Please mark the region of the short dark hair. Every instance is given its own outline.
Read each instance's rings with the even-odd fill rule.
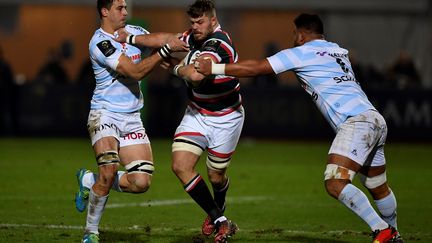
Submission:
[[[197,0],[196,2],[191,5],[190,5],[188,11],[187,9],[187,13],[190,17],[195,18],[197,18],[202,16],[205,14],[208,16],[213,17],[215,13],[215,5],[213,1],[211,0]]]
[[[101,13],[102,8],[110,9],[113,4],[113,1],[115,0],[97,0],[97,8],[100,18],[102,18],[102,11]]]
[[[295,18],[294,22],[297,29],[304,29],[312,32],[318,34],[324,34],[324,30],[323,23],[318,15],[314,14],[309,14],[303,13],[301,14]]]

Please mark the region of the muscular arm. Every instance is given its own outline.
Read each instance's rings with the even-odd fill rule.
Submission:
[[[162,32],[136,35],[132,35],[123,28],[117,31],[117,36],[114,40],[118,42],[131,44],[153,48],[162,48],[165,44],[169,44],[170,48],[174,51],[188,51],[188,45],[184,42],[179,39],[181,35],[180,33],[174,34],[176,33],[170,33]]]
[[[116,71],[123,75],[127,77],[133,78],[135,80],[140,80],[144,78],[146,76],[153,70],[155,66],[161,63],[163,59],[162,58],[156,51],[155,53],[154,53],[150,56],[146,58],[145,58],[138,63],[133,63],[131,59],[124,55],[120,55],[119,62],[117,66]]]
[[[235,63],[227,64],[219,64],[213,63],[209,60],[200,57],[196,62],[195,69],[200,73],[204,75],[219,74],[224,74],[229,76],[242,77],[250,77],[274,73],[274,72],[267,59],[255,60],[246,60]]]
[[[266,58],[261,60],[246,60],[231,64],[229,64],[225,65],[225,74],[227,75],[239,77],[251,77],[259,75],[263,75],[273,73],[273,70]]]
[[[170,39],[175,38],[176,38],[176,34],[160,32],[161,33],[152,33],[145,35],[136,35],[135,38],[135,42],[137,45],[149,47],[154,48],[159,48],[166,44]]]

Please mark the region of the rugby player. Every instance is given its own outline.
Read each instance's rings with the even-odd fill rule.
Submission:
[[[142,193],[148,190],[154,169],[152,152],[150,142],[142,123],[139,110],[143,107],[143,96],[140,90],[140,80],[173,51],[184,51],[188,50],[186,43],[182,41],[174,34],[166,33],[150,34],[144,29],[138,26],[126,25],[127,7],[124,0],[97,0],[97,7],[101,20],[101,26],[94,34],[89,44],[90,57],[94,71],[96,82],[96,86],[91,102],[91,106],[87,124],[98,167],[98,175],[85,169],[80,169],[77,173],[79,188],[75,196],[75,203],[78,211],[83,212],[88,204],[88,208],[85,231],[82,242],[99,242],[99,225],[109,193],[111,187],[118,191],[134,193]],[[126,32],[131,34],[127,36],[127,44],[113,41],[122,27]],[[138,43],[148,47],[140,49],[131,44]],[[119,164],[125,167],[126,171],[118,171]],[[152,48],[160,48],[151,55]]]
[[[230,75],[238,77],[250,77],[258,75],[294,71],[301,85],[310,96],[336,133],[328,154],[326,169],[324,173],[325,186],[328,193],[347,207],[370,226],[374,243],[393,242],[403,242],[397,230],[396,215],[396,197],[388,185],[386,175],[386,162],[384,154],[384,146],[387,134],[387,126],[385,120],[370,102],[357,81],[352,69],[347,50],[334,43],[325,41],[323,24],[318,15],[301,14],[295,19],[294,48],[283,50],[274,55],[262,60],[247,60],[232,64],[219,64],[206,57],[201,57],[195,61],[196,70],[204,75]],[[374,209],[365,194],[351,182],[356,174],[359,174],[362,183],[373,197],[378,213]]]
[[[226,195],[230,181],[227,175],[227,169],[230,163],[239,139],[244,120],[244,112],[239,91],[240,87],[238,78],[222,75],[207,77],[197,72],[192,63],[196,55],[209,58],[216,63],[235,63],[239,58],[230,36],[221,27],[218,22],[214,2],[210,0],[197,0],[186,10],[192,27],[184,33],[182,38],[191,47],[191,53],[179,64],[174,67],[174,74],[185,80],[188,87],[189,104],[181,121],[175,132],[172,147],[172,169],[182,184],[185,190],[202,209],[206,212],[207,216],[202,226],[202,234],[207,235],[215,234],[214,242],[224,242],[238,230],[237,225],[224,216]],[[205,150],[207,151],[207,175],[213,190],[213,196],[203,178],[194,168]]]

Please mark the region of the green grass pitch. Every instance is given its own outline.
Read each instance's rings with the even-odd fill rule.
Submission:
[[[329,142],[260,141],[242,139],[229,170],[231,180],[226,215],[239,225],[240,230],[229,242],[250,242],[370,242],[368,226],[342,205],[327,195],[323,186],[323,174]],[[75,171],[83,166],[95,171],[94,157],[88,139],[14,139],[2,138],[0,142],[0,242],[80,242],[86,215],[75,210],[73,199],[76,188]],[[151,189],[145,194],[131,194],[112,192],[101,223],[101,242],[212,242],[211,238],[200,236],[200,226],[206,214],[191,201],[170,169],[171,141],[154,139],[152,143],[156,167]],[[430,144],[405,144],[389,142],[386,148],[389,182],[398,199],[398,217],[399,229],[406,242],[432,242],[432,150]],[[197,169],[205,176],[203,158]]]

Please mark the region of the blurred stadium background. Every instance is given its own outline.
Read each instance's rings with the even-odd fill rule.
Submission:
[[[337,42],[349,49],[357,77],[373,102],[387,119],[390,131],[389,140],[431,141],[432,135],[431,89],[432,85],[432,0],[368,0],[360,1],[324,0],[293,0],[289,1],[271,0],[262,1],[242,0],[217,0],[218,16],[223,27],[231,34],[242,59],[265,57],[292,45],[292,19],[302,11],[318,13],[322,16],[326,27],[326,39]],[[0,0],[0,45],[5,61],[9,63],[13,72],[13,85],[1,84],[2,99],[1,136],[86,136],[85,125],[93,83],[91,72],[88,65],[88,40],[98,26],[98,16],[94,1],[81,0]],[[332,132],[307,96],[303,92],[292,74],[285,74],[277,77],[269,76],[241,80],[244,102],[248,115],[243,134],[244,137],[320,139],[332,137]],[[161,69],[156,69],[143,84],[146,106],[143,117],[151,137],[171,137],[184,109],[185,97],[182,82]],[[188,28],[188,21],[184,13],[187,6],[192,0],[171,1],[167,0],[128,0],[130,22],[141,25],[151,31],[182,32]],[[399,57],[412,61],[413,66],[394,64]]]

